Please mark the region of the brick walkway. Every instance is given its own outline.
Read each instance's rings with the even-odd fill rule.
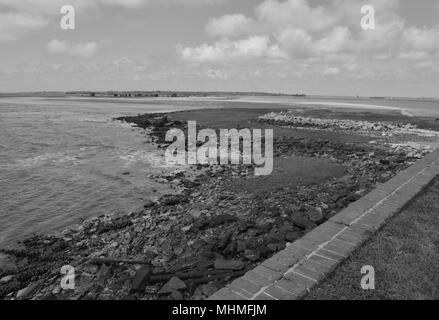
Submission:
[[[278,253],[241,277],[235,280],[231,284],[212,295],[208,300],[289,300],[300,299],[306,296],[309,290],[326,278],[345,259],[368,239],[394,215],[402,210],[405,206],[428,186],[439,173],[439,148],[379,187],[303,237],[291,244],[284,250]]]

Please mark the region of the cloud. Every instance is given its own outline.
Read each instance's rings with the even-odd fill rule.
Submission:
[[[277,40],[280,44],[281,48],[288,52],[293,56],[299,58],[307,58],[312,54],[313,50],[313,40],[311,36],[308,32],[302,29],[296,28],[289,28],[291,29],[286,29],[279,33]]]
[[[275,29],[294,28],[301,28],[307,30],[311,30],[315,31],[327,29],[336,24],[338,17],[329,10],[323,6],[313,7],[309,5],[307,0],[292,0],[282,1],[269,0],[262,3],[256,7],[256,15],[259,21],[275,28]]]
[[[228,76],[224,71],[216,69],[208,69],[206,73],[207,77],[212,79],[225,80],[229,77]]]
[[[31,15],[23,13],[18,13],[9,12],[5,13],[0,13],[0,42],[10,41],[17,40],[21,36],[33,30],[43,28],[47,26],[47,21],[39,15]]]
[[[340,69],[337,67],[326,67],[323,72],[324,75],[338,75],[340,73]]]
[[[3,6],[11,10],[16,10],[22,12],[35,12],[47,14],[58,14],[61,7],[67,4],[73,5],[75,9],[80,10],[92,7],[102,7],[115,6],[129,8],[137,8],[143,6],[152,5],[175,4],[183,5],[204,4],[210,4],[221,3],[227,0],[75,0],[70,3],[65,0],[0,0],[0,6]]]
[[[216,42],[212,45],[204,44],[194,48],[178,46],[177,49],[185,61],[194,62],[226,62],[245,59],[260,58],[279,59],[284,57],[284,54],[277,45],[272,45],[268,36],[250,36],[247,38],[236,41],[231,41],[226,39]]]
[[[206,27],[206,30],[209,35],[216,36],[237,36],[245,34],[251,32],[254,27],[254,21],[242,14],[230,14],[218,18],[214,18],[210,19]]]
[[[61,8],[70,2],[64,0],[0,0],[0,37],[0,41],[7,41],[16,40],[23,35],[29,32],[44,28],[49,24],[50,18],[54,16],[59,17]],[[154,5],[203,5],[221,3],[228,0],[76,0],[71,2],[77,12],[92,8],[115,6],[131,9],[135,9],[143,6]]]
[[[426,51],[434,51],[439,49],[439,25],[434,28],[430,29],[424,28],[420,29],[415,27],[411,27],[404,31],[403,38],[410,47],[415,50]]]
[[[291,77],[305,77],[319,75],[343,77],[350,79],[383,79],[411,77],[421,70],[425,74],[429,66],[439,63],[439,25],[421,28],[407,25],[406,21],[400,15],[400,0],[368,0],[367,4],[374,5],[376,14],[376,28],[372,30],[362,30],[360,23],[362,17],[361,8],[366,2],[362,0],[327,0],[320,6],[309,0],[266,0],[254,6],[254,15],[238,13],[229,14],[211,19],[207,22],[206,31],[209,36],[218,37],[213,42],[192,46],[178,45],[177,50],[180,57],[190,65],[194,63],[208,67],[217,64],[228,77],[255,77],[262,74],[274,76],[280,79]],[[274,62],[283,67],[274,69]],[[212,78],[216,74],[211,72]]]
[[[89,58],[93,56],[97,51],[99,47],[99,44],[95,42],[72,44],[66,41],[61,41],[56,39],[52,39],[47,45],[47,49],[49,53],[56,54],[64,54],[81,57],[85,58]]]
[[[399,54],[399,58],[401,59],[417,61],[415,60],[423,60],[428,59],[429,56],[427,52],[423,51],[410,51],[408,52],[402,52]]]

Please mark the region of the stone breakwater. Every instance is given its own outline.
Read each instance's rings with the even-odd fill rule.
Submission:
[[[390,137],[406,135],[415,135],[423,137],[439,138],[439,132],[431,130],[419,129],[416,125],[399,123],[362,121],[343,119],[322,119],[310,117],[297,116],[292,110],[286,111],[269,113],[258,118],[260,121],[272,124],[306,129],[335,130],[345,132],[352,132],[375,136],[386,136]]]
[[[253,193],[229,187],[240,181],[257,182],[252,166],[195,166],[191,168],[198,173],[194,179],[188,179],[187,172],[177,172],[160,178],[181,186],[182,193],[166,195],[155,202],[150,201],[137,211],[122,217],[102,216],[85,221],[79,228],[67,230],[56,236],[39,235],[26,240],[17,247],[0,250],[9,257],[9,263],[0,269],[0,297],[4,299],[186,299],[204,299],[285,247],[327,220],[370,191],[378,184],[386,181],[430,151],[416,144],[388,144],[378,140],[373,143],[342,143],[320,139],[305,139],[284,136],[274,138],[275,157],[291,159],[298,157],[327,159],[347,168],[344,176],[309,184],[278,188],[262,193]],[[185,125],[168,119],[168,115],[142,115],[120,119],[146,129],[161,148],[165,147],[164,135],[169,127]],[[75,290],[61,289],[61,269],[65,264],[75,268]]]

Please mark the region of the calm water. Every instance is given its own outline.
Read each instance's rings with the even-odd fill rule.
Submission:
[[[197,103],[182,103],[172,106],[164,102],[140,104],[130,103],[110,103],[20,98],[8,99],[0,99],[0,246],[22,238],[35,232],[58,231],[65,227],[78,223],[81,219],[100,214],[127,213],[140,206],[143,200],[157,197],[166,186],[155,184],[146,178],[147,174],[159,173],[162,169],[156,167],[162,160],[151,145],[144,143],[147,139],[143,131],[110,119],[121,115],[193,108],[197,107]]]
[[[110,120],[117,116],[140,113],[176,110],[205,107],[238,106],[250,103],[253,107],[272,105],[285,105],[315,103],[307,99],[263,98],[257,97],[232,101],[200,99],[164,100],[121,100],[75,99],[7,98],[0,98],[0,246],[19,240],[35,232],[59,231],[88,217],[103,214],[128,213],[142,204],[143,200],[156,197],[166,191],[165,186],[155,184],[147,178],[148,174],[159,172],[164,169],[156,166],[162,161],[155,149],[146,143],[145,133],[128,125]],[[439,106],[437,102],[426,103],[409,101],[405,102],[379,101],[390,107],[401,107],[413,114],[439,115]],[[367,101],[320,101],[316,99],[316,103],[330,104],[351,103],[369,105]]]

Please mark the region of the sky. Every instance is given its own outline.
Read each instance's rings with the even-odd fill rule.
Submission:
[[[257,91],[279,93],[298,93],[328,95],[439,97],[439,0],[151,0],[0,0],[0,92],[38,91],[111,90]],[[63,30],[60,24],[63,15],[60,11],[64,5],[71,5],[75,10],[75,29]],[[361,27],[362,14],[360,8],[370,4],[375,10],[375,28],[366,30]]]

